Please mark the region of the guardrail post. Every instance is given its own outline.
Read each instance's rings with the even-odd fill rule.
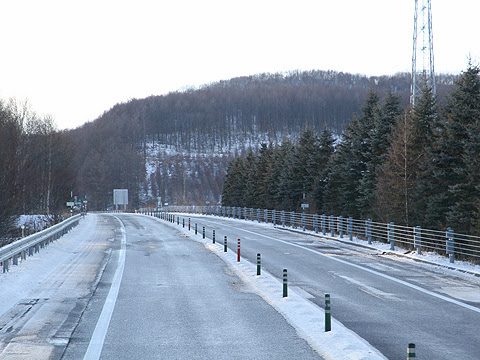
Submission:
[[[323,235],[326,235],[326,216],[327,215],[323,214],[321,216],[321,226]]]
[[[287,269],[283,269],[283,297],[288,297],[288,290],[287,273]]]
[[[330,294],[325,294],[325,332],[327,332],[331,331],[331,315],[330,298]]]
[[[305,220],[305,216],[306,216],[304,212],[302,212],[301,221],[301,225],[304,232],[306,229]]]
[[[244,207],[243,212],[244,215],[242,216],[244,216],[244,220],[247,220],[248,216],[247,211],[247,209],[248,208]]]
[[[236,209],[234,206],[232,209],[232,216],[234,220],[236,217]]]
[[[416,358],[415,345],[414,343],[410,343],[408,344],[407,353],[407,360],[411,359],[415,359]]]
[[[261,221],[261,211],[258,207],[257,210],[257,218],[259,224]]]
[[[261,275],[261,254],[259,253],[257,253],[257,276]]]
[[[454,263],[454,234],[453,230],[449,227],[446,232],[446,239],[447,237],[446,244],[446,254],[449,255],[450,263]]]
[[[372,242],[372,231],[371,229],[372,223],[371,219],[367,219],[365,222],[365,235],[368,241],[368,244],[371,244]]]
[[[3,262],[3,273],[4,273],[8,272],[9,268],[9,265],[10,259],[5,259]]]
[[[295,222],[295,214],[293,210],[290,214],[290,221],[293,229],[296,229]]]
[[[318,234],[318,214],[314,214],[313,217],[313,225],[315,233]]]
[[[338,231],[340,235],[340,239],[343,239],[343,216],[339,216],[337,222],[337,231]]]
[[[272,213],[272,222],[275,227],[276,225],[276,210],[273,210]]]
[[[416,226],[413,230],[414,230],[414,247],[417,248],[417,254],[421,255],[421,228],[420,226]]]
[[[13,265],[19,266],[18,265],[18,254],[15,254],[13,257]]]
[[[285,227],[285,212],[283,209],[281,212],[281,218],[282,226]]]
[[[224,236],[224,252],[227,252],[228,247],[227,246],[227,236]]]
[[[331,235],[333,238],[334,234],[334,217],[335,216],[331,215],[329,217],[329,230],[331,231]]]
[[[392,222],[391,221],[388,225],[388,240],[390,243],[390,250],[394,250],[395,243],[394,234],[394,223]]]
[[[351,217],[349,217],[347,221],[347,232],[349,236],[349,240],[352,241],[353,241],[353,218]]]

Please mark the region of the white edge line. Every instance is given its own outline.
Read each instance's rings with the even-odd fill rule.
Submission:
[[[121,245],[117,266],[110,289],[93,333],[88,347],[83,359],[86,360],[95,360],[100,359],[101,354],[108,329],[118,295],[124,270],[126,254],[126,233],[124,225],[118,217],[111,215],[118,220],[121,226],[120,229],[122,234]]]

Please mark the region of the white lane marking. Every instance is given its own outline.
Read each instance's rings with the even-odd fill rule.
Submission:
[[[329,256],[321,253],[312,249],[304,247],[300,245],[282,240],[276,239],[272,237],[247,230],[228,225],[223,225],[228,227],[266,238],[276,241],[308,251],[334,261],[356,268],[398,283],[413,289],[424,293],[437,298],[473,311],[480,313],[480,308],[475,307],[465,303],[447,297],[428,290],[407,282],[362,266],[334,257]],[[211,221],[205,220],[206,221],[212,223]]]
[[[95,360],[99,359],[102,351],[106,335],[116,302],[124,270],[126,254],[126,233],[125,228],[121,220],[115,216],[112,216],[118,220],[121,226],[120,229],[122,234],[121,245],[117,266],[109,292],[97,323],[86,352],[84,356],[84,360]]]
[[[386,293],[374,287],[370,286],[363,282],[354,279],[350,277],[339,274],[334,272],[335,275],[345,280],[350,283],[357,285],[359,290],[363,291],[366,293],[378,298],[382,299],[386,298],[393,299],[399,300],[398,299],[394,294],[388,293]]]

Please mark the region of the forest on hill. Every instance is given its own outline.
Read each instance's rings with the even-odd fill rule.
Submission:
[[[480,68],[471,64],[455,83],[454,87],[441,104],[430,86],[425,85],[414,108],[402,106],[400,95],[389,92],[382,100],[374,89],[370,91],[358,115],[353,117],[336,144],[332,131],[326,129],[318,133],[309,128],[303,132],[298,142],[284,142],[280,144],[261,144],[259,152],[249,151],[246,155],[236,157],[229,163],[221,200],[224,205],[296,211],[300,211],[304,191],[310,212],[385,222],[394,222],[399,225],[416,226],[437,229],[453,228],[455,232],[467,234],[480,234]]]
[[[272,74],[260,74],[236,78],[158,96],[132,100],[116,105],[93,121],[73,130],[58,132],[51,117],[40,118],[33,111],[14,102],[0,104],[0,230],[4,235],[13,226],[15,217],[21,214],[51,214],[55,219],[68,212],[65,203],[71,199],[71,194],[87,200],[90,210],[107,209],[112,206],[113,188],[128,188],[131,208],[157,203],[157,199],[173,204],[190,204],[219,203],[227,166],[232,158],[249,153],[250,149],[257,154],[260,143],[281,144],[287,142],[295,143],[306,128],[318,133],[326,129],[338,137],[360,111],[372,88],[382,101],[390,93],[397,95],[400,106],[406,107],[409,102],[410,74],[403,73],[392,76],[371,77],[331,71],[314,70]],[[438,101],[442,103],[451,90],[457,77],[452,75],[438,75],[437,79]]]
[[[199,204],[219,202],[226,167],[232,156],[246,153],[250,148],[257,148],[260,142],[281,142],[285,139],[295,140],[306,127],[319,131],[326,128],[339,135],[351,120],[354,114],[358,113],[370,89],[375,89],[381,97],[391,90],[398,95],[400,103],[405,106],[409,103],[410,74],[398,74],[394,76],[371,77],[328,71],[294,71],[283,74],[261,74],[217,82],[194,89],[141,99],[134,99],[126,103],[118,104],[94,121],[71,132],[77,143],[75,166],[79,171],[76,185],[80,193],[88,193],[92,208],[104,208],[111,203],[112,188],[124,187],[130,190],[132,206],[139,206],[151,200],[151,204],[156,204],[156,199],[173,204]],[[438,91],[442,99],[454,82],[455,76],[438,76]],[[146,172],[142,165],[151,163]]]

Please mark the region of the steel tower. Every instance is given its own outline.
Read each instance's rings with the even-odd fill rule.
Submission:
[[[436,85],[434,67],[433,37],[432,24],[431,0],[415,0],[414,28],[413,39],[412,72],[411,94],[410,101],[414,107],[416,99],[420,94],[421,88],[423,87],[424,81],[433,88],[433,93],[436,94]]]

